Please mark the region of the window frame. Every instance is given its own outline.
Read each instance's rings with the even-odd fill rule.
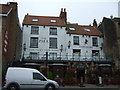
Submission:
[[[49,35],[57,35],[57,28],[51,27],[50,27],[49,31]]]
[[[30,52],[30,54],[29,54],[31,59],[38,59],[39,57],[39,56],[38,52]]]
[[[98,47],[98,38],[97,37],[93,37],[92,40],[92,45]]]
[[[79,36],[73,36],[73,45],[79,45]]]
[[[53,52],[50,52],[49,54],[49,58],[53,60],[55,60],[57,57],[57,53]]]
[[[57,49],[57,38],[53,37],[50,37],[49,40],[49,48],[53,49]],[[53,40],[51,42],[51,39],[55,39]]]
[[[40,34],[39,33],[39,26],[31,26],[31,34],[36,35]],[[36,32],[37,32],[37,33],[36,34]]]
[[[34,72],[33,73],[33,80],[37,80],[46,81],[46,80],[40,73]]]
[[[52,19],[51,18],[50,23],[56,23],[58,21],[56,19]]]
[[[37,18],[32,18],[32,22],[38,22],[40,20]]]
[[[30,48],[38,48],[38,39],[39,41],[38,37],[30,37]],[[33,39],[36,39],[37,42],[33,41]]]
[[[92,57],[96,56],[100,56],[100,51],[98,50],[92,50]]]

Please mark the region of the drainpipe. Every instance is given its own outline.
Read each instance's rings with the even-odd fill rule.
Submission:
[[[2,89],[2,16],[0,16],[0,90]]]

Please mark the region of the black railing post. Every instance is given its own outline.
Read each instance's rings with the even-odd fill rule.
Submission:
[[[46,52],[46,78],[48,74],[47,66],[48,68],[48,52]]]

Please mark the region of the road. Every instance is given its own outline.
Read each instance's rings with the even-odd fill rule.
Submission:
[[[59,90],[120,90],[119,88],[59,88]],[[1,89],[4,90],[6,89]],[[33,89],[28,89],[31,90]],[[42,90],[44,89],[39,89]]]
[[[119,90],[119,88],[61,88],[58,90]]]
[[[108,85],[106,86],[104,85],[104,86],[96,86],[97,85],[85,84],[85,87],[80,87],[80,86],[65,86],[65,87],[60,86],[59,90],[120,90],[120,85]],[[28,90],[33,90],[33,89],[28,89]],[[39,89],[39,90],[43,90],[43,89]],[[2,89],[2,90],[5,90],[5,89]],[[34,90],[35,90],[35,89]]]

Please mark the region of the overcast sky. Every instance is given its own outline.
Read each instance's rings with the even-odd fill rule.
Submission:
[[[118,17],[118,1],[120,0],[0,0],[0,2],[6,2],[13,1],[18,2],[18,8],[20,23],[22,23],[24,17],[28,12],[30,15],[47,16],[59,16],[61,8],[66,8],[67,14],[67,16],[68,22],[75,23],[77,23],[81,25],[88,25],[92,23],[94,18],[95,19],[96,19],[98,23],[102,21],[103,17],[108,17],[109,19],[112,14],[114,18],[115,17]]]

